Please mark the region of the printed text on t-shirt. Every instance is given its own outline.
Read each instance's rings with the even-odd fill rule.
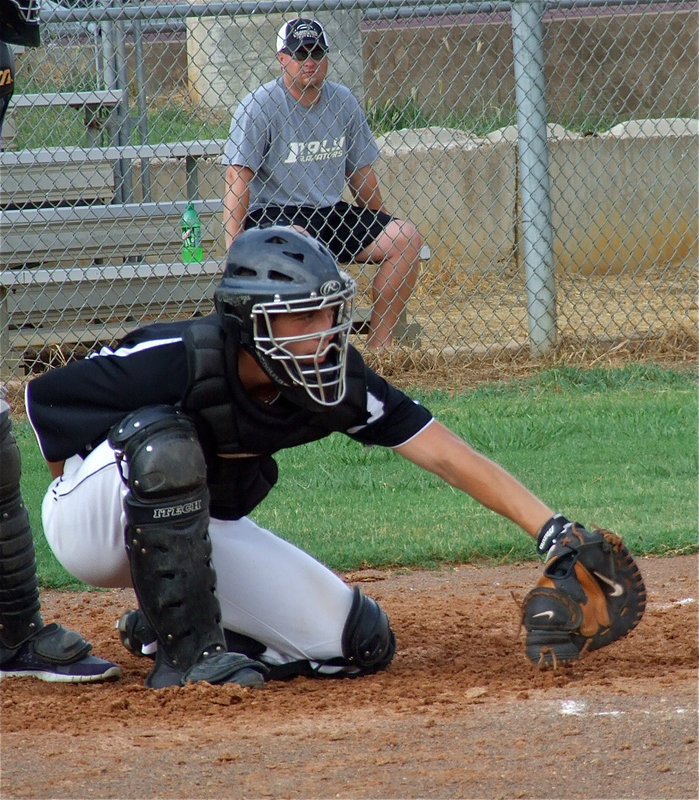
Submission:
[[[290,142],[289,153],[283,163],[293,163],[311,161],[319,161],[342,157],[344,156],[345,135],[333,139],[319,140],[303,142]]]

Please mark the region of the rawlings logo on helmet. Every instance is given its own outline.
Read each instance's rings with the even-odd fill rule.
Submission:
[[[327,281],[321,285],[318,291],[321,296],[328,296],[336,294],[342,291],[343,286],[340,281],[334,279]]]

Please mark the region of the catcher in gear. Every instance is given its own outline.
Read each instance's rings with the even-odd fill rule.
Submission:
[[[592,532],[560,515],[555,515],[542,527],[537,536],[537,550],[546,556],[545,569],[536,587],[527,594],[522,605],[522,619],[526,632],[526,654],[531,661],[541,666],[574,660],[586,652],[600,648],[624,636],[638,624],[645,610],[646,592],[640,571],[619,536],[601,528]]]
[[[33,378],[26,390],[27,413],[54,478],[41,507],[46,539],[65,568],[89,585],[134,588],[139,607],[124,612],[116,624],[122,643],[130,652],[154,659],[146,684],[154,689],[199,680],[256,687],[271,679],[303,675],[365,676],[389,667],[397,644],[387,615],[378,603],[303,551],[252,520],[259,503],[274,504],[278,451],[338,434],[364,445],[386,447],[517,524],[533,539],[555,512],[500,466],[475,450],[422,406],[371,369],[350,342],[356,284],[322,243],[289,226],[246,229],[230,245],[223,276],[214,293],[215,313],[205,317],[147,325],[128,334],[117,346]],[[588,568],[616,581],[616,575],[601,557]],[[352,518],[335,535],[352,536]],[[536,608],[534,614],[554,615],[558,608]],[[573,591],[571,582],[560,585],[559,595]],[[581,593],[573,599],[582,609],[587,602]]]

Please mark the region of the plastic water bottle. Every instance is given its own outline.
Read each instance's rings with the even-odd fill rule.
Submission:
[[[201,232],[201,222],[197,212],[190,201],[186,207],[181,220],[182,250],[182,256],[184,263],[203,262],[203,252]]]

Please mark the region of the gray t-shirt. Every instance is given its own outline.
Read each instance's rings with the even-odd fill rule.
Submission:
[[[245,97],[234,113],[222,160],[225,165],[248,166],[255,174],[250,184],[250,211],[272,204],[321,207],[333,205],[341,199],[347,175],[362,167],[372,164],[378,157],[379,151],[360,106],[349,89],[339,84],[326,81],[323,85],[319,101],[310,108],[295,100],[280,78],[260,87]]]

